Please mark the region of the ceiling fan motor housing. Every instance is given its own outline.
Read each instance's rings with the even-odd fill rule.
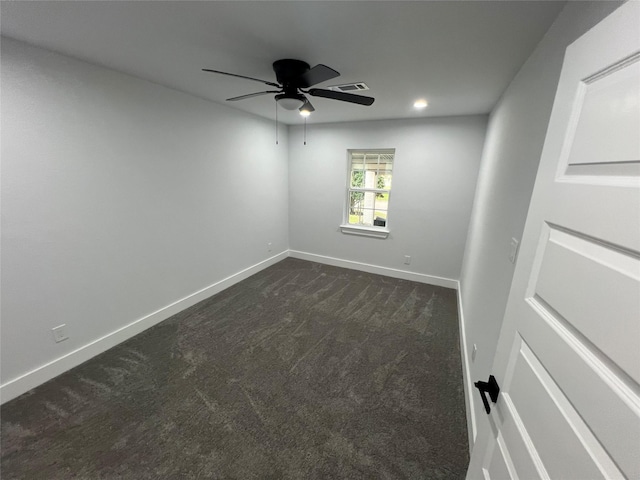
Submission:
[[[286,92],[287,87],[298,88],[302,86],[297,84],[296,80],[300,79],[301,76],[310,69],[310,65],[303,61],[292,59],[281,59],[283,60],[278,60],[273,63],[273,69],[276,75],[277,82],[283,86]]]

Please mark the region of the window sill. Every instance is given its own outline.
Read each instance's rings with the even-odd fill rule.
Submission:
[[[355,225],[342,224],[344,225],[340,225],[340,229],[343,234],[357,235],[362,236],[366,236],[376,238],[386,239],[390,232],[387,228],[381,227],[355,226]]]

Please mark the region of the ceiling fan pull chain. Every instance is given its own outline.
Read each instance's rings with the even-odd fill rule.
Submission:
[[[276,145],[278,145],[278,109],[277,102],[275,103],[276,123]]]
[[[304,145],[308,144],[307,143],[306,141],[307,127],[307,119],[305,116],[304,121]]]

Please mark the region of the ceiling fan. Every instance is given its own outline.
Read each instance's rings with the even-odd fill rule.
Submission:
[[[304,94],[368,106],[374,103],[375,98],[336,91],[311,87],[322,82],[338,77],[340,73],[325,65],[319,64],[311,68],[309,64],[303,61],[291,59],[283,59],[273,62],[273,69],[276,75],[277,83],[241,75],[210,69],[202,69],[203,71],[231,76],[256,81],[278,89],[259,92],[228,98],[227,101],[236,101],[274,93],[277,104],[287,110],[293,110],[298,109],[304,115],[316,110]]]

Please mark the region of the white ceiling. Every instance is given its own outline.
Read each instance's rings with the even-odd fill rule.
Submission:
[[[50,1],[14,2],[2,1],[0,6],[2,34],[221,103],[229,97],[271,89],[257,82],[201,72],[204,67],[275,81],[271,63],[279,58],[301,59],[312,65],[323,63],[339,71],[342,76],[318,86],[364,81],[372,89],[365,93],[376,98],[374,105],[367,107],[314,97],[312,101],[317,111],[309,119],[312,123],[488,113],[563,7],[565,2],[545,1],[354,1],[163,1]],[[268,118],[274,118],[275,108],[272,95],[226,104]],[[303,123],[299,114],[279,109],[279,120],[289,124]],[[429,100],[429,107],[420,113],[412,108],[413,101],[420,97]]]

